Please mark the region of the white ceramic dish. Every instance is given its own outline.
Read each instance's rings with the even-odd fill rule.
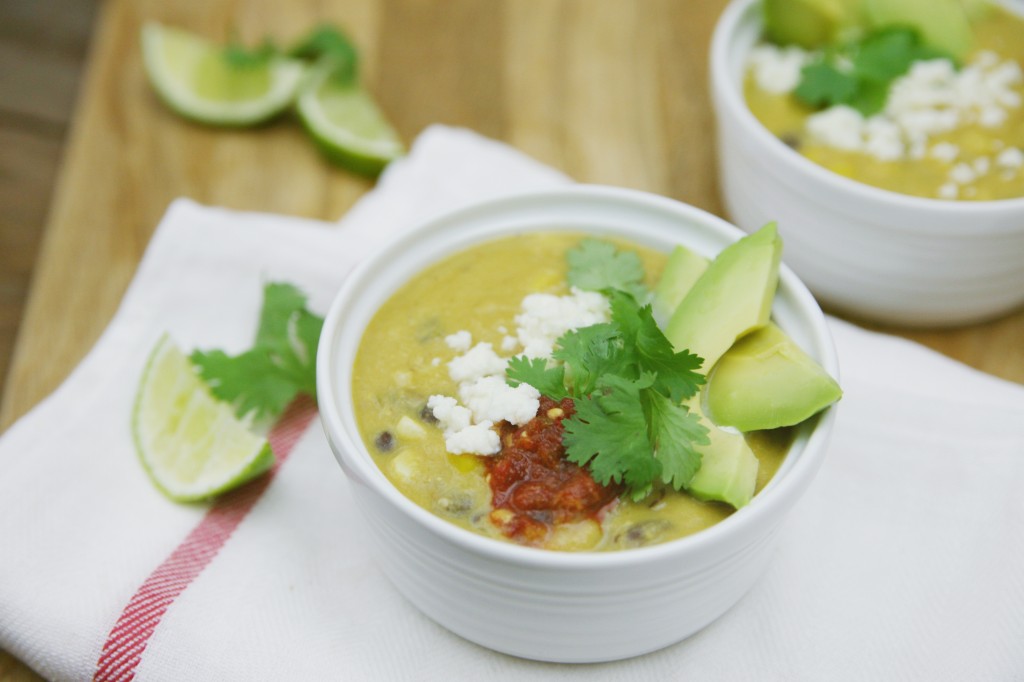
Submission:
[[[913,197],[871,187],[830,172],[786,146],[759,123],[744,103],[742,81],[747,54],[761,35],[763,24],[758,0],[735,0],[724,12],[717,25],[711,48],[711,86],[718,129],[719,171],[724,200],[731,218],[747,232],[776,219],[785,244],[786,261],[826,306],[872,320],[906,326],[946,326],[974,322],[1002,314],[1024,303],[1024,198],[984,202],[956,202]]]
[[[636,656],[675,643],[703,628],[731,607],[754,583],[770,559],[778,526],[818,471],[835,414],[831,409],[802,427],[792,449],[773,481],[746,507],[705,532],[661,545],[615,553],[561,553],[523,547],[479,536],[440,519],[403,497],[377,468],[360,438],[350,400],[353,361],[364,329],[381,304],[415,272],[453,252],[493,237],[556,229],[617,236],[666,251],[680,242],[710,257],[743,234],[717,217],[674,201],[634,191],[583,186],[489,202],[430,221],[374,255],[349,276],[327,314],[318,353],[317,382],[321,418],[332,449],[351,482],[351,490],[366,523],[380,567],[404,596],[431,618],[462,637],[495,650],[530,659],[566,662],[597,662]],[[808,290],[783,266],[773,314],[777,322],[834,376],[838,376],[836,355],[823,315]]]

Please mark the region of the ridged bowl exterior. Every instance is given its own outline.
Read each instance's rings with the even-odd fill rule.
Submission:
[[[959,202],[913,197],[874,188],[832,173],[798,154],[768,132],[747,109],[742,94],[743,62],[763,29],[758,0],[736,0],[723,13],[713,37],[711,60],[711,87],[717,124],[719,173],[724,202],[733,221],[747,232],[775,219],[785,244],[785,260],[824,304],[866,319],[905,326],[950,326],[978,321],[1004,313],[1024,303],[1024,198],[983,202]]]
[[[667,199],[629,190],[580,186],[490,202],[431,221],[369,259],[349,276],[327,315],[318,352],[318,395],[321,417],[331,447],[348,477],[378,564],[399,591],[429,617],[464,638],[490,648],[524,658],[562,662],[596,662],[627,658],[656,650],[692,635],[731,608],[762,574],[771,557],[778,526],[812,480],[821,463],[834,416],[834,407],[799,429],[794,446],[774,479],[749,505],[713,527],[689,537],[656,546],[613,553],[564,553],[527,548],[479,536],[438,518],[405,498],[377,469],[359,435],[350,400],[352,367],[363,330],[379,306],[413,274],[444,256],[490,237],[553,229],[583,231],[599,236],[617,236],[667,251],[680,242],[710,257],[743,234],[738,229],[702,211]],[[783,266],[773,318],[834,376],[839,376],[835,352],[824,318],[808,290]]]

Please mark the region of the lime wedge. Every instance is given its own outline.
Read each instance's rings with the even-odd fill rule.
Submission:
[[[184,117],[212,125],[235,126],[253,125],[267,120],[282,112],[293,102],[306,68],[301,61],[275,56],[254,64],[236,64],[227,59],[224,49],[188,32],[154,23],[147,23],[142,30],[144,64],[151,84],[167,105]]]
[[[333,77],[336,66],[329,58],[318,63],[300,94],[297,107],[300,118],[317,145],[328,158],[350,170],[369,175],[377,175],[390,161],[405,153],[402,143],[369,94],[356,83],[345,83]]]
[[[213,397],[206,385],[194,370],[191,362],[165,334],[157,343],[150,356],[139,385],[132,420],[133,435],[140,459],[156,486],[171,499],[178,501],[195,501],[210,497],[235,487],[268,470],[273,463],[273,456],[267,440],[251,432],[247,423],[236,418],[230,405]]]

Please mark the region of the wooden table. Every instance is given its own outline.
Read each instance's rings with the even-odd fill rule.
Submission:
[[[171,199],[184,195],[209,204],[336,220],[373,184],[330,165],[317,154],[295,121],[286,119],[257,130],[225,131],[188,124],[162,107],[146,84],[138,46],[139,26],[146,20],[164,21],[222,40],[234,29],[251,42],[270,34],[287,42],[324,19],[346,26],[362,49],[364,81],[407,141],[433,122],[466,126],[508,143],[582,181],[645,189],[724,214],[717,187],[713,122],[706,79],[709,36],[726,0],[504,0],[348,0],[331,4],[310,0],[279,3],[268,0],[192,0],[177,2],[110,0],[102,7],[25,314],[0,407],[0,428],[6,428],[58,385],[89,350],[114,313],[154,229]],[[992,323],[950,331],[891,330],[993,374],[1024,383],[1024,311]],[[35,679],[30,671],[0,652],[0,680]]]

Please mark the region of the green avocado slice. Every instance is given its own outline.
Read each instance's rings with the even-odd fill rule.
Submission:
[[[842,34],[858,24],[859,14],[859,3],[848,0],[765,0],[762,5],[766,35],[770,41],[783,45],[794,44],[807,49],[813,49],[838,42]]]
[[[842,392],[837,382],[776,325],[771,324],[738,340],[721,358],[709,375],[704,398],[708,417],[717,425],[733,427],[743,432],[794,425],[803,421],[840,399]]]
[[[652,306],[655,319],[660,323],[667,322],[682,300],[709,265],[709,260],[681,245],[677,245],[670,254],[660,278],[653,292]]]
[[[700,467],[687,486],[687,492],[699,499],[725,502],[738,509],[749,503],[755,494],[759,461],[742,434],[729,432],[715,426],[702,414],[695,400],[690,403],[690,409],[702,415],[701,422],[708,430],[709,444],[697,447],[702,457]]]
[[[679,304],[666,326],[665,335],[678,353],[684,349],[703,358],[702,370],[706,375],[721,356],[742,336],[767,324],[777,286],[782,244],[774,222],[728,246],[715,258]]]
[[[959,60],[967,56],[973,44],[973,34],[967,11],[960,0],[863,0],[865,13],[871,25],[875,28],[883,28],[889,26],[908,26],[916,29],[926,44],[949,53]]]

